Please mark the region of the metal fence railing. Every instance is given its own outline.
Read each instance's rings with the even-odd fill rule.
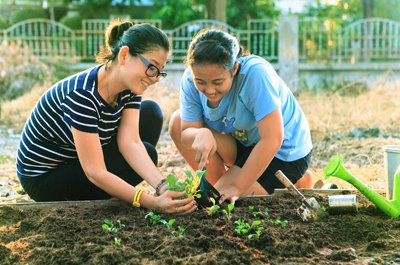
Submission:
[[[342,28],[336,25],[328,19],[322,20],[306,18],[298,20],[298,45],[299,63],[349,63],[393,61],[400,61],[400,23],[385,19],[378,18],[362,19]],[[45,19],[30,19],[14,25],[0,32],[0,41],[8,43],[17,43],[25,45],[38,57],[51,57],[74,58],[91,61],[104,43],[104,32],[110,20],[84,20],[82,30],[72,30],[57,22]],[[262,19],[260,20],[249,20],[245,30],[234,28],[222,22],[210,20],[197,20],[188,22],[174,29],[165,30],[171,41],[172,47],[172,58],[175,63],[184,60],[189,43],[195,34],[203,28],[217,28],[225,30],[235,35],[249,52],[260,55],[272,62],[279,62],[279,55],[280,23],[276,20]],[[158,27],[162,27],[161,20],[134,20],[135,23],[150,23]]]

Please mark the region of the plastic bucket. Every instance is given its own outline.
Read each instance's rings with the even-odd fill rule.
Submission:
[[[393,188],[394,176],[400,163],[400,146],[392,145],[387,145],[382,148],[384,152],[384,167],[385,171],[386,191],[386,195],[387,199],[392,200],[393,198]]]

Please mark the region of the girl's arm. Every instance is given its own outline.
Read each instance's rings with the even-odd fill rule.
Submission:
[[[182,121],[181,124],[182,131],[181,138],[182,145],[189,148],[193,149],[195,153],[195,161],[198,165],[198,170],[203,169],[212,156],[217,150],[217,146],[216,141],[210,129],[204,127],[204,123],[202,121],[194,122],[188,122]]]
[[[259,129],[260,139],[253,149],[247,160],[241,169],[237,171],[237,176],[228,176],[236,179],[227,186],[219,185],[217,183],[216,187],[220,192],[223,197],[221,201],[228,199],[236,198],[246,191],[249,187],[253,185],[265,170],[281,147],[283,140],[283,123],[281,113],[279,107],[266,116],[257,123]]]

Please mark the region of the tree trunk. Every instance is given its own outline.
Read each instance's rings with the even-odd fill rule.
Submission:
[[[206,10],[207,10],[206,14],[206,18],[208,19],[217,20],[226,23],[226,0],[206,0]]]
[[[363,16],[365,18],[369,18],[374,16],[374,0],[362,0]]]

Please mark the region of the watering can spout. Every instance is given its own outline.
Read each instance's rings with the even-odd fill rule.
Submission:
[[[328,165],[324,169],[324,179],[328,179],[331,175],[339,178],[348,182],[356,188],[378,207],[378,208],[391,217],[398,217],[400,214],[400,204],[396,200],[397,196],[392,202],[388,200],[375,191],[371,189],[351,174],[342,164],[343,158],[340,156],[333,156],[330,161]],[[399,189],[396,190],[395,193],[399,193]],[[396,175],[400,176],[400,172]]]

